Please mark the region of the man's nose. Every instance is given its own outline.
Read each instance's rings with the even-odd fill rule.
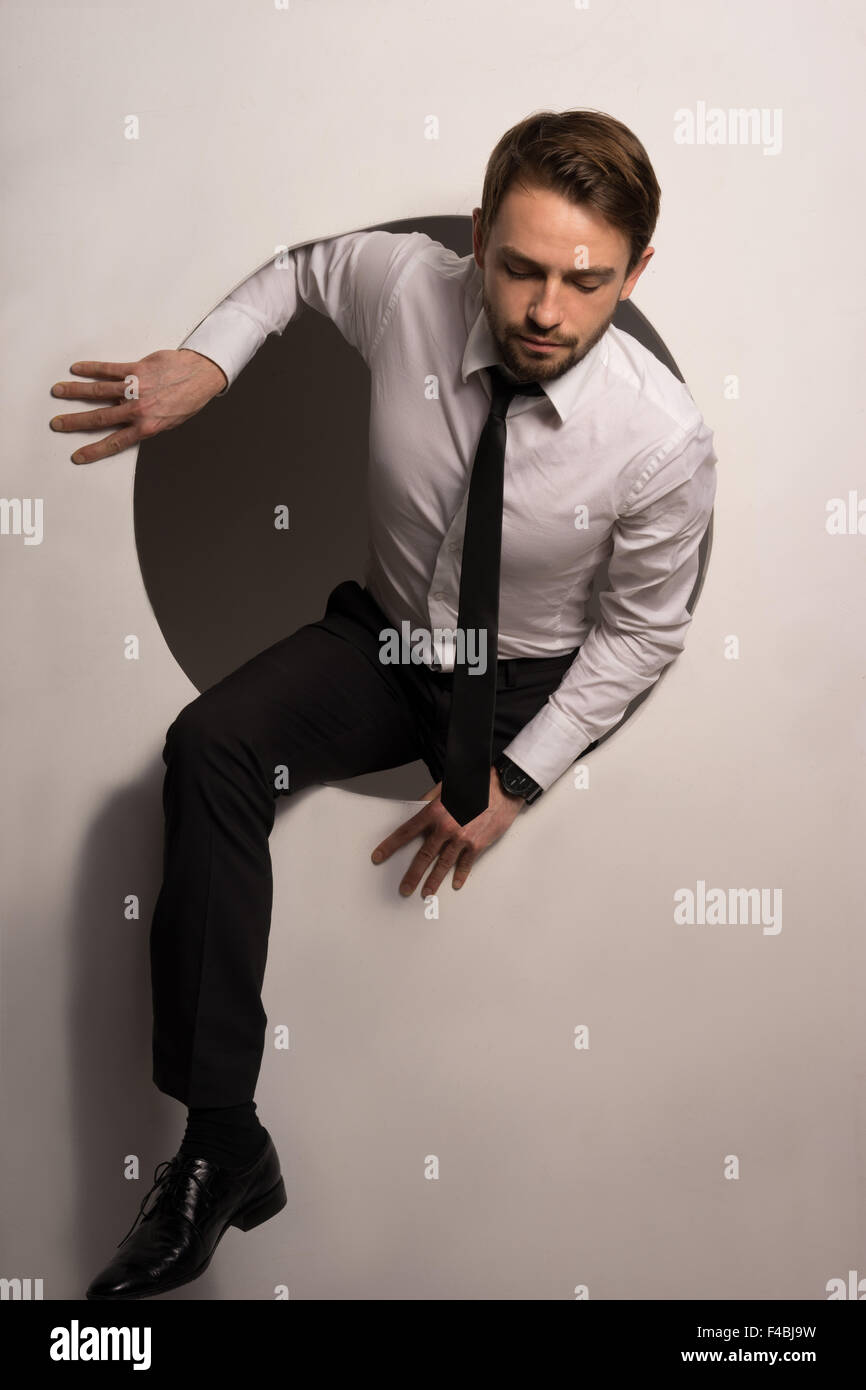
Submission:
[[[559,302],[559,292],[553,286],[549,286],[530,304],[529,311],[530,317],[542,328],[550,328],[556,325],[561,319],[561,310]]]

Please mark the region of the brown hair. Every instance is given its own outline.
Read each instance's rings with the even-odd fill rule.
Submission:
[[[576,109],[559,113],[548,111],[535,112],[505,132],[490,155],[484,178],[480,218],[481,245],[485,245],[503,199],[511,183],[538,184],[559,193],[576,203],[589,205],[629,239],[631,249],[627,274],[633,270],[651,239],[658,218],[661,190],[644,146],[626,125],[601,111]]]

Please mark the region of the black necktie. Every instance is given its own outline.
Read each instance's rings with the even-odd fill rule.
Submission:
[[[474,629],[476,654],[480,654],[477,633],[486,631],[486,671],[472,675],[467,661],[455,662],[445,760],[440,800],[454,819],[463,826],[488,808],[497,674],[500,570],[507,409],[515,394],[544,395],[540,384],[511,382],[497,366],[489,367],[493,399],[475,454],[469,489],[459,589],[458,628],[464,643],[464,655],[468,654],[467,632]]]

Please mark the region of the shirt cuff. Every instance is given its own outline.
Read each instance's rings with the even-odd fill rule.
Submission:
[[[548,701],[502,751],[510,758],[544,790],[549,788],[589,746],[592,740],[588,734],[559,711]]]
[[[226,393],[241,371],[265,340],[266,334],[257,322],[233,303],[224,303],[217,306],[178,346],[199,352],[217,364],[226,375],[227,384],[218,395]]]

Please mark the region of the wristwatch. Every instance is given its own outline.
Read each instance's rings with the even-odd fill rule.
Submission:
[[[542,794],[542,788],[525,772],[505,754],[501,753],[493,764],[499,776],[503,790],[508,794],[522,796],[528,804],[534,803]]]

